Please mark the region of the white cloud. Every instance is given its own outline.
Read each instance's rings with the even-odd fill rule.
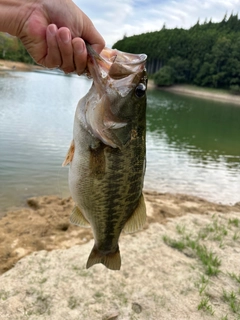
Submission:
[[[153,31],[160,30],[165,22],[168,29],[177,27],[186,29],[194,25],[200,18],[200,24],[211,18],[213,22],[221,21],[226,13],[229,15],[233,12],[235,14],[240,11],[240,0],[170,0],[172,1],[162,0],[158,1],[154,0],[147,1],[141,0],[121,0],[98,2],[91,0],[75,0],[75,3],[87,14],[106,41],[107,46],[111,47],[116,41],[122,38],[125,33],[128,36]]]

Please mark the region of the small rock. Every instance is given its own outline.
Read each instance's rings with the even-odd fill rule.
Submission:
[[[40,205],[39,207],[39,203],[37,199],[33,198],[29,198],[27,201],[27,203],[29,206],[30,207],[34,209],[39,209]]]
[[[132,304],[132,309],[135,313],[140,314],[142,311],[142,306],[139,304],[135,302],[133,303]]]
[[[112,313],[108,313],[104,315],[103,314],[102,320],[118,320],[119,313],[117,312],[110,312]]]

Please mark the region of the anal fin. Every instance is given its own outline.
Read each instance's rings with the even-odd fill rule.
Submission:
[[[89,223],[84,216],[80,210],[77,206],[75,206],[70,217],[70,222],[73,224],[77,225],[81,227],[90,227],[90,225]]]
[[[146,207],[144,198],[142,193],[140,198],[139,203],[137,207],[132,215],[128,220],[125,225],[123,230],[124,230],[125,233],[132,233],[140,230],[144,228],[143,227],[146,221]]]
[[[72,161],[74,154],[75,149],[74,140],[72,140],[71,144],[68,151],[65,159],[63,163],[62,164],[63,167],[67,165]]]
[[[95,245],[94,246],[89,256],[87,263],[86,268],[90,268],[92,266],[96,264],[101,263],[107,267],[108,269],[115,270],[120,270],[121,264],[121,260],[119,248],[118,246],[117,249],[115,252],[106,254],[102,253],[97,249]]]

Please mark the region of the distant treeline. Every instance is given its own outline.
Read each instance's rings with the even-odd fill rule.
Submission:
[[[176,29],[166,29],[165,24],[160,31],[146,33],[129,37],[125,37],[121,40],[115,43],[113,47],[123,51],[134,53],[146,53],[148,56],[147,69],[149,74],[154,76],[155,83],[162,86],[185,83],[217,88],[222,88],[231,89],[237,93],[240,88],[240,21],[237,15],[232,14],[228,18],[226,14],[220,23],[213,23],[211,20],[202,24],[198,22],[188,30],[175,28]]]
[[[33,64],[34,62],[19,39],[15,37],[13,37],[5,33],[0,33],[0,59],[15,61],[21,61],[19,62],[29,63]]]

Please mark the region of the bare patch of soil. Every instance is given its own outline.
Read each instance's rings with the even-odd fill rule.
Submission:
[[[43,196],[28,199],[27,203],[28,207],[13,211],[8,212],[0,221],[0,275],[13,267],[19,259],[33,252],[43,250],[65,249],[77,245],[84,244],[93,238],[91,229],[78,227],[73,225],[69,222],[69,217],[73,208],[74,204],[71,198],[62,199],[56,196]],[[147,207],[148,220],[145,229],[147,229],[150,223],[158,223],[165,224],[171,218],[183,216],[189,213],[194,214],[207,214],[210,212],[217,212],[226,214],[232,211],[236,212],[240,212],[240,203],[233,206],[222,205],[210,202],[196,197],[185,195],[163,194],[155,192],[145,192],[145,196]]]

